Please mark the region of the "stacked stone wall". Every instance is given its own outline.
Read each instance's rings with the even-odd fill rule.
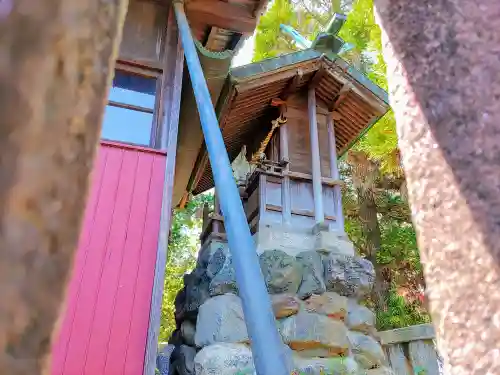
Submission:
[[[259,255],[260,264],[272,304],[277,326],[287,350],[291,373],[317,375],[378,375],[391,374],[383,349],[375,338],[375,315],[360,302],[370,292],[374,279],[374,269],[370,262],[358,256],[321,251],[304,251],[292,256],[281,250],[267,250]],[[188,275],[184,275],[184,287],[177,296],[175,316],[178,328],[168,342],[175,347],[170,358],[169,375],[239,375],[255,373],[244,316],[236,282],[235,274],[227,244],[214,242],[200,252],[196,268]]]

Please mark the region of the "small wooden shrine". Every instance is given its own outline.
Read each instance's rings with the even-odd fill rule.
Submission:
[[[234,69],[230,72],[217,105],[218,119],[231,160],[238,158],[233,164],[245,210],[252,235],[269,226],[284,226],[299,231],[309,232],[314,229],[342,234],[344,229],[340,190],[341,186],[337,164],[337,159],[389,109],[387,94],[340,58],[333,59],[315,50],[306,50]],[[196,195],[214,186],[206,149],[202,148],[190,180],[189,190]],[[216,211],[212,216],[205,211],[204,229],[201,240],[224,237],[222,217],[216,202]],[[238,156],[243,147],[246,151],[246,163],[242,155]]]

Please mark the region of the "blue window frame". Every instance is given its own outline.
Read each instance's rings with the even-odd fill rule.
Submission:
[[[157,88],[157,78],[148,76],[140,75],[130,72],[122,70],[116,70],[104,115],[102,127],[101,138],[108,140],[144,146],[154,146],[154,140],[156,131],[155,120],[155,107]]]

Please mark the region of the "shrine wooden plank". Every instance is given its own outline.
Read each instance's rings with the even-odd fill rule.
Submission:
[[[159,4],[135,0],[130,0],[127,15],[124,26],[123,33],[122,42],[120,46],[119,59],[154,68],[162,69],[162,58],[164,47],[165,33],[167,18],[168,8]]]
[[[97,166],[105,168],[100,193],[98,210],[96,214],[94,227],[92,231],[90,240],[87,246],[83,251],[87,252],[86,261],[83,266],[82,277],[79,283],[76,312],[72,322],[67,352],[62,374],[77,374],[85,367],[86,359],[97,302],[98,292],[102,275],[102,268],[106,258],[106,252],[111,231],[123,159],[123,150],[115,149],[113,150],[106,150],[108,154],[105,166]]]
[[[101,265],[102,271],[100,279],[101,282],[97,291],[97,299],[93,316],[93,322],[85,360],[85,372],[97,374],[102,373],[105,365],[107,349],[109,342],[109,328],[114,314],[116,286],[118,282],[124,255],[123,251],[127,238],[127,233],[131,212],[131,205],[134,193],[134,178],[137,171],[137,158],[134,153],[124,152],[119,183],[119,189],[115,200],[120,203],[114,209],[112,221],[109,232],[109,239],[103,252],[104,259]],[[114,267],[104,267],[105,263],[117,266]]]
[[[96,214],[99,202],[100,194],[105,169],[107,154],[107,149],[103,149],[98,154],[96,161],[97,168],[94,168],[92,179],[92,186],[85,212],[78,247],[73,268],[74,268],[73,274],[70,280],[66,301],[66,305],[63,323],[60,327],[52,351],[52,375],[62,375],[68,346],[73,324],[74,317],[76,312],[79,289],[88,252],[88,245],[92,231],[94,227]]]
[[[68,302],[58,337],[53,348],[52,375],[82,375],[101,374],[105,375],[130,374],[142,375],[154,274],[157,251],[165,172],[165,155],[156,151],[126,146],[120,148],[115,144],[109,145],[103,142],[94,172],[95,178],[88,203],[74,270],[69,290]]]

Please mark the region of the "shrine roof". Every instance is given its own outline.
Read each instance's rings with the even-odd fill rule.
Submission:
[[[277,98],[285,99],[289,95],[303,91],[312,85],[316,88],[318,105],[336,114],[336,142],[340,157],[376,122],[389,110],[388,94],[341,58],[331,59],[317,51],[311,49],[293,53],[232,69],[226,79],[217,102],[216,111],[230,160],[234,160],[249,137],[255,136],[257,128],[270,125],[270,120],[278,114],[276,107],[271,106],[271,100]],[[198,194],[213,187],[213,178],[204,144],[200,151],[188,185],[188,191]]]

